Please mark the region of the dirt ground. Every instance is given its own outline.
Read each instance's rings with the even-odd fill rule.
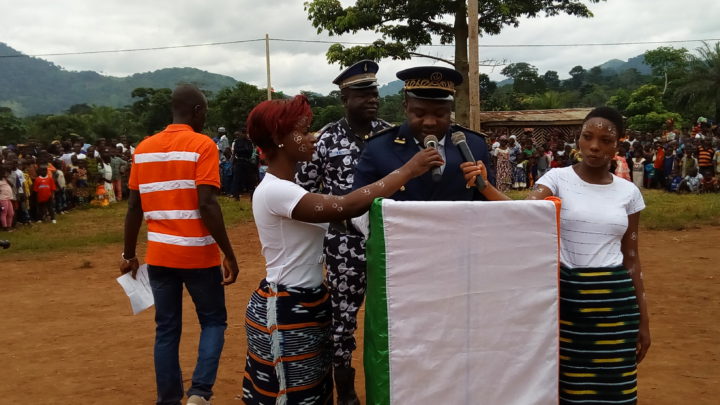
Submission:
[[[155,397],[152,351],[154,335],[153,309],[133,317],[126,297],[115,280],[121,245],[113,245],[95,251],[48,255],[30,260],[9,251],[0,251],[0,309],[2,324],[0,335],[0,398],[7,403],[44,404],[76,403],[95,404],[152,404]],[[650,308],[653,343],[648,356],[639,369],[639,404],[663,405],[688,404],[717,404],[720,396],[720,282],[720,227],[674,232],[642,232],[641,253]],[[254,224],[250,223],[231,228],[230,236],[240,261],[241,273],[237,283],[227,288],[229,323],[213,404],[239,404],[246,346],[243,324],[244,309],[250,294],[264,275],[262,258]],[[184,332],[181,349],[181,362],[186,378],[192,373],[199,330],[191,301],[186,296],[184,312]],[[362,367],[361,351],[355,354],[355,365]],[[360,369],[358,387],[364,400],[362,374]]]

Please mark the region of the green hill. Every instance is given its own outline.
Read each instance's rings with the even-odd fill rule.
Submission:
[[[237,81],[231,77],[212,73],[192,68],[170,68],[124,77],[104,76],[92,71],[68,71],[50,62],[38,58],[28,57],[0,42],[0,106],[11,108],[16,115],[23,116],[38,114],[50,114],[61,113],[74,104],[90,104],[117,107],[125,106],[132,103],[130,95],[133,89],[140,87],[173,88],[179,83],[194,83],[204,90],[214,92],[226,87],[234,86]],[[15,57],[4,56],[22,55]]]

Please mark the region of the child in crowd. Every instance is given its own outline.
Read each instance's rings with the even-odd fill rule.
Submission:
[[[622,145],[618,148],[618,152],[614,158],[615,166],[614,174],[617,176],[629,181],[632,181],[630,174],[630,169],[625,156],[627,152],[624,145]]]
[[[528,162],[524,153],[517,153],[517,163],[514,170],[513,175],[513,189],[519,190],[527,188],[527,168]]]
[[[233,163],[231,159],[232,155],[231,150],[227,147],[223,153],[224,160],[220,163],[221,181],[222,194],[227,195],[231,195],[232,191]]]
[[[699,193],[703,176],[699,174],[697,168],[692,168],[689,172],[687,176],[681,181],[678,187],[678,192],[681,193],[686,192],[695,193]]]
[[[14,214],[13,201],[15,197],[13,192],[13,188],[8,178],[10,171],[7,166],[2,165],[0,168],[0,225],[4,231],[11,231],[13,224]]]
[[[64,173],[62,160],[56,159],[54,166],[59,169],[55,171],[53,176],[57,186],[54,197],[55,197],[55,212],[61,214],[65,214],[67,206],[66,191],[66,182]]]
[[[709,172],[704,172],[700,187],[700,193],[714,193],[719,191],[718,185],[718,179],[715,177],[713,177],[713,173]]]
[[[47,216],[49,216],[53,224],[56,223],[53,205],[54,205],[54,194],[57,188],[55,183],[52,177],[48,175],[48,167],[45,163],[38,166],[38,175],[33,184],[33,189],[36,194],[38,213],[38,222],[44,221]]]
[[[75,187],[75,191],[79,204],[83,204],[89,202],[88,178],[87,165],[87,159],[82,159],[78,161],[78,167],[74,175]]]
[[[681,161],[681,176],[684,178],[690,174],[691,170],[698,169],[698,161],[694,154],[694,150],[691,148],[685,148],[685,155]]]

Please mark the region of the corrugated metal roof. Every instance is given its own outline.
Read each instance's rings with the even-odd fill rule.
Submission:
[[[586,115],[594,108],[570,108],[568,109],[528,110],[510,111],[484,111],[480,112],[480,119],[482,124],[491,123],[504,123],[521,125],[531,123],[545,123],[550,124],[554,123],[567,122],[567,124],[582,122]]]

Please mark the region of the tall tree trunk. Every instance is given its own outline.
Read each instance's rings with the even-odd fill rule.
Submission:
[[[467,8],[465,0],[459,0],[457,3],[457,10],[455,16],[455,69],[461,73],[463,78],[463,82],[460,86],[456,87],[455,102],[455,119],[458,124],[465,126],[469,125],[469,98],[468,75],[469,66],[468,63],[468,53],[467,46],[468,36],[467,13]]]

